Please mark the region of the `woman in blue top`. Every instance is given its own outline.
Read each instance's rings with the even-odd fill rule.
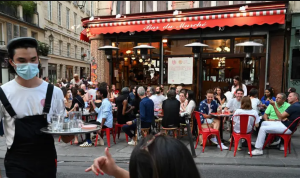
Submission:
[[[262,114],[263,116],[266,109],[270,103],[270,99],[271,100],[275,101],[277,99],[274,97],[274,93],[272,88],[269,88],[265,90],[265,94],[262,98],[261,100],[262,104],[262,108],[263,108],[261,112]]]

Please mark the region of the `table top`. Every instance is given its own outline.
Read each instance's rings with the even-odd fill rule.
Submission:
[[[211,113],[210,115],[214,116],[215,117],[227,117],[225,116],[229,117],[227,116],[233,116],[233,113],[227,113],[221,114],[223,113]]]
[[[57,132],[59,131],[52,132],[52,130],[49,130],[48,127],[45,127],[40,130],[42,132],[47,134],[56,135],[73,135],[82,134],[89,133],[97,131],[101,129],[99,125],[96,129],[81,129],[77,131],[72,131],[69,129],[62,129],[64,130]]]

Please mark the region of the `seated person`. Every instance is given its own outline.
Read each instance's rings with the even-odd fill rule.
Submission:
[[[260,112],[259,105],[261,105],[261,102],[258,98],[258,90],[256,88],[252,88],[249,93],[252,105],[252,109],[256,110],[258,115],[260,115]]]
[[[154,118],[154,105],[153,101],[146,96],[144,87],[139,87],[137,93],[138,95],[141,99],[139,107],[140,112],[141,128],[150,128],[151,126],[151,124]],[[135,136],[131,131],[135,131],[137,127],[137,121],[136,119],[132,121],[128,121],[122,128],[122,129],[131,139],[131,141],[127,143],[130,145],[136,145]]]
[[[219,130],[220,124],[220,119],[216,118],[211,118],[213,117],[209,114],[217,112],[218,105],[216,101],[214,99],[214,91],[210,89],[206,92],[206,98],[208,98],[200,102],[199,111],[203,114],[200,116],[201,118],[201,123],[204,123],[205,119],[204,119],[205,117],[208,124],[212,124],[214,129]],[[218,145],[219,148],[219,146],[216,137],[214,137],[210,139],[213,143]],[[222,149],[228,149],[222,142]],[[203,118],[202,116],[203,115]]]
[[[94,107],[96,112],[98,113],[97,120],[96,122],[94,121],[88,123],[99,125],[101,125],[101,129],[106,128],[111,128],[113,127],[113,123],[112,106],[110,102],[107,97],[108,93],[107,89],[102,87],[98,89],[99,95],[100,93],[100,98],[102,99],[102,103],[100,108],[96,107],[92,99],[90,100],[90,104]],[[90,137],[90,133],[86,134],[86,142],[85,142],[79,146],[81,147],[91,147],[92,145],[91,139]],[[102,138],[100,136],[99,140],[100,139],[99,143],[100,145],[104,145],[104,142]],[[98,133],[101,133],[101,130],[99,130]]]
[[[260,118],[258,115],[257,111],[253,109],[251,105],[251,101],[249,97],[243,97],[241,101],[241,109],[238,109],[236,110],[234,115],[238,115],[245,114],[252,115],[255,116],[255,124],[254,122],[254,118],[251,116],[250,117],[249,121],[248,119],[247,133],[251,132],[253,127],[253,123],[257,127],[259,126]],[[238,116],[234,117],[233,118],[233,129],[235,133],[240,133],[240,117]],[[241,139],[238,146],[240,149],[241,145]],[[251,94],[251,91],[250,92]]]
[[[275,105],[281,114],[291,105],[289,103],[285,102],[286,98],[286,95],[283,93],[279,93],[278,95],[277,93]],[[268,121],[278,121],[278,118],[273,107],[274,106],[269,105],[266,110],[263,116],[263,120]],[[281,139],[280,137],[276,137],[271,145],[271,146],[278,145],[280,143]]]
[[[162,127],[167,128],[179,127],[179,117],[180,107],[180,103],[176,98],[176,94],[175,90],[170,90],[167,95],[168,99],[163,101],[162,108],[162,112],[159,114],[158,115],[159,117],[163,117],[162,122]]]
[[[281,134],[291,125],[293,121],[300,117],[300,111],[299,94],[297,93],[291,92],[288,97],[288,101],[291,106],[289,107],[281,114],[276,106],[274,101],[270,100],[270,105],[272,105],[274,109],[279,121],[281,121],[282,122],[265,121],[263,122],[259,131],[255,146],[256,149],[252,151],[252,155],[263,155],[263,151],[262,149],[265,141],[266,135],[267,133],[271,133],[276,134],[276,133]],[[292,134],[298,123],[296,122],[284,133],[287,134]],[[280,148],[281,151],[284,148]],[[283,145],[280,146],[283,147]],[[247,153],[250,154],[250,152]]]
[[[225,108],[223,109],[226,111],[233,111],[233,112],[237,110],[238,109],[240,109],[241,105],[241,100],[244,95],[244,91],[241,89],[237,89],[235,93],[235,98],[232,99],[227,103]]]

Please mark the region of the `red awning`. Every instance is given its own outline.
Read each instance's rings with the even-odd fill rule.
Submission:
[[[88,42],[89,42],[89,38],[87,36],[87,31],[86,33],[87,29],[84,29],[80,34],[80,40],[82,40]]]
[[[286,9],[281,9],[279,10],[257,11],[241,13],[218,14],[212,15],[195,16],[189,17],[173,18],[157,19],[143,20],[131,21],[117,22],[107,23],[89,24],[89,35],[94,36],[94,35],[112,33],[129,32],[154,31],[175,30],[188,29],[205,28],[209,27],[211,28],[219,26],[220,27],[228,26],[230,27],[234,26],[253,25],[274,24],[276,23],[281,24],[285,24],[285,17]]]

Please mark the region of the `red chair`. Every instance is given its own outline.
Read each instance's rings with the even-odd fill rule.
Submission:
[[[251,141],[251,137],[253,129],[254,128],[256,119],[254,115],[241,114],[239,115],[234,115],[232,118],[233,121],[234,117],[240,116],[240,133],[238,133],[234,132],[233,125],[232,123],[232,133],[231,140],[230,144],[229,151],[231,151],[231,147],[233,142],[233,137],[234,139],[234,157],[236,156],[236,152],[238,147],[239,140],[242,139],[242,138],[247,140],[248,148],[250,153],[250,157],[252,157]],[[251,131],[252,132],[247,133],[248,124],[250,116],[254,118],[253,125]]]
[[[264,149],[267,144],[271,144],[273,140],[274,140],[276,136],[280,136],[284,141],[284,153],[286,158],[287,152],[287,148],[289,148],[289,154],[292,152],[290,150],[291,146],[291,137],[296,130],[300,123],[300,117],[297,118],[297,119],[293,121],[285,131],[281,134],[271,134],[270,132],[264,144],[263,149]],[[285,134],[285,132],[296,122],[298,122],[296,127],[295,128],[292,132],[292,134]]]
[[[117,124],[116,122],[114,132],[114,136],[116,139],[116,135],[118,131],[118,139],[119,139],[121,128],[124,127],[122,126],[126,124]],[[126,141],[128,142],[128,136],[125,132]]]
[[[108,146],[110,149],[110,130],[112,133],[114,142],[116,145],[114,133],[113,130],[113,128],[103,128],[101,131],[101,136],[103,139],[103,133],[106,132],[106,134]],[[95,148],[97,145],[97,143],[99,134],[96,135]]]
[[[202,128],[201,126],[200,115],[202,115],[203,117],[204,119],[204,117],[202,113],[195,111],[193,113],[192,119],[194,115],[195,116],[198,126],[199,131],[195,147],[196,150],[198,144],[200,135],[204,136],[203,137],[203,147],[202,151],[204,154],[204,150],[206,145],[207,138],[212,135],[216,135],[218,139],[218,141],[221,151],[222,151],[221,141],[220,136],[219,130],[214,129],[210,128],[207,122],[206,123],[208,128]],[[206,121],[206,118],[205,119]]]

